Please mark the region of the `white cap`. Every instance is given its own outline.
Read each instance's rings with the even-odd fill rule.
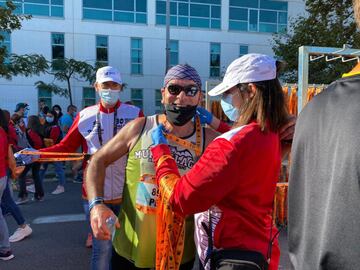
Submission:
[[[222,82],[214,88],[208,93],[211,96],[216,96],[221,94],[240,83],[247,83],[271,80],[276,78],[276,60],[268,55],[258,54],[247,54],[233,61],[228,67]]]
[[[119,84],[122,84],[122,81],[120,73],[116,68],[109,66],[104,66],[106,67],[99,68],[96,73],[96,82],[98,83],[102,83],[110,81],[115,82]]]

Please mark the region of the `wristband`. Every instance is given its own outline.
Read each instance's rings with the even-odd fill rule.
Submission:
[[[89,212],[91,211],[94,206],[100,204],[104,204],[104,198],[102,197],[96,197],[90,201],[89,202]]]

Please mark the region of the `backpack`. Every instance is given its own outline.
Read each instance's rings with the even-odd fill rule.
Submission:
[[[26,133],[22,132],[19,127],[15,126],[15,129],[17,137],[17,148],[18,146],[21,150],[22,149],[26,148],[31,147],[26,135]]]

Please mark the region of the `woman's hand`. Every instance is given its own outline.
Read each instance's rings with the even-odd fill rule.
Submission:
[[[168,142],[164,135],[165,129],[163,124],[159,124],[152,132],[151,136],[152,136],[153,145],[155,146],[159,144],[168,144]]]

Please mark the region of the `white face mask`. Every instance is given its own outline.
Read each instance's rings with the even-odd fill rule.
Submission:
[[[103,102],[104,102],[109,105],[114,105],[119,99],[120,94],[120,90],[106,89],[102,89],[100,90],[99,91],[99,95]]]

